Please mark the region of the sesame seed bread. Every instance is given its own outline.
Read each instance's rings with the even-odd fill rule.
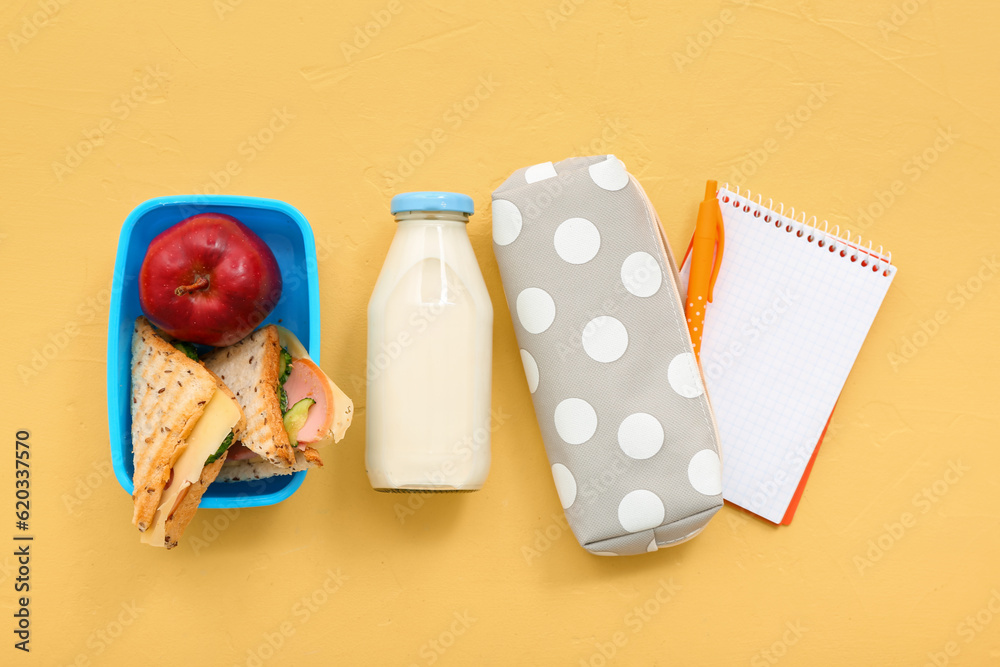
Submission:
[[[142,533],[149,527],[171,475],[174,464],[183,452],[186,440],[216,391],[221,391],[234,400],[235,396],[213,373],[178,350],[143,317],[136,319],[132,342],[131,408],[134,475],[134,512],[132,521]],[[222,464],[217,461],[204,469],[197,485],[190,488],[168,523],[168,529],[178,538],[192,518],[205,489],[215,478]],[[246,425],[242,414],[240,421],[233,429],[237,438]]]
[[[176,507],[165,523],[165,548],[170,549],[177,545],[184,531],[193,518],[203,496],[209,485],[215,481],[225,462],[228,453],[228,449],[214,461],[203,468],[201,476],[197,482],[189,487],[182,500]],[[234,435],[233,443],[240,437],[245,429],[246,421],[241,409],[241,419],[233,429]],[[218,390],[237,402],[234,394],[218,377],[212,374],[216,381]]]
[[[240,439],[242,444],[275,466],[291,470],[296,464],[296,456],[285,431],[277,392],[280,366],[280,344],[277,330],[274,325],[268,325],[254,332],[234,345],[216,350],[206,355],[203,361],[209,370],[213,371],[234,393],[246,417],[246,428]]]
[[[218,474],[218,482],[234,482],[263,479],[281,475],[289,475],[296,472],[313,468],[322,467],[323,463],[316,449],[309,447],[303,451],[296,449],[295,454],[296,461],[294,465],[289,467],[279,467],[261,459],[255,459],[236,461],[229,461]]]
[[[175,547],[187,526],[192,521],[204,493],[212,482],[216,480],[226,458],[225,451],[216,461],[204,467],[201,476],[197,482],[189,486],[182,500],[168,518],[165,524],[165,531],[164,546],[168,549]]]

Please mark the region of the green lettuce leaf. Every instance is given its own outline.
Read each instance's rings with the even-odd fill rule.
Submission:
[[[209,465],[215,461],[232,445],[234,438],[234,433],[232,430],[229,435],[224,439],[217,451],[206,459],[205,465]]]

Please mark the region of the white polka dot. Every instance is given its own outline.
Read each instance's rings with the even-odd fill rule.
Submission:
[[[662,281],[662,273],[658,263],[649,253],[639,251],[629,255],[622,264],[621,271],[621,279],[627,290],[634,295],[641,297],[648,297],[654,295],[660,288]]]
[[[520,352],[522,363],[524,367],[526,377],[530,393],[534,393],[537,388],[539,380],[539,372],[537,364],[532,355],[522,348]]]
[[[557,492],[563,509],[567,509],[573,505],[577,494],[577,484],[575,478],[565,465],[557,463],[552,466],[552,472]]]
[[[597,552],[592,552],[593,555],[607,557],[616,557],[620,554],[614,552],[604,551]]]
[[[698,451],[691,459],[688,468],[688,477],[693,488],[703,495],[714,496],[722,493],[722,481],[721,462],[717,453],[713,450],[706,449]]]
[[[617,361],[625,352],[628,345],[628,334],[626,328],[618,319],[608,316],[600,316],[591,320],[584,328],[582,335],[582,344],[588,356],[599,362],[606,363]]]
[[[585,218],[576,217],[567,219],[558,226],[554,235],[554,244],[557,254],[565,261],[572,264],[582,264],[587,262],[595,256],[600,248],[601,240],[600,234],[596,226]]]
[[[556,429],[560,437],[569,444],[581,444],[589,440],[596,433],[597,423],[597,416],[593,407],[583,399],[575,398],[566,398],[555,407],[554,420]]]
[[[524,173],[525,181],[529,184],[556,177],[557,175],[552,162],[545,162],[528,167]]]
[[[646,413],[634,413],[625,418],[618,429],[618,442],[623,452],[631,458],[641,460],[650,458],[661,449],[664,439],[664,431],[659,421],[651,415]]]
[[[497,245],[504,246],[509,245],[519,236],[523,223],[522,216],[518,208],[509,200],[497,199],[492,202],[492,232],[494,241]]]
[[[658,550],[658,545],[657,547],[656,539],[655,538],[651,540],[651,541],[647,548],[646,552],[654,552]]]
[[[590,165],[588,171],[593,181],[600,187],[605,190],[616,191],[625,187],[629,180],[629,176],[622,161],[618,159],[613,155],[608,155],[604,161]]]
[[[631,492],[625,496],[619,504],[618,515],[620,523],[625,530],[632,533],[654,528],[662,524],[665,516],[665,508],[659,497],[651,491],[642,489]]]
[[[546,331],[555,319],[555,305],[551,296],[545,291],[539,288],[531,287],[524,289],[516,298],[516,308],[519,320],[524,328],[530,333],[537,334]]]
[[[694,398],[703,394],[704,390],[694,353],[680,353],[671,360],[668,369],[668,380],[671,387],[680,395],[687,398]]]

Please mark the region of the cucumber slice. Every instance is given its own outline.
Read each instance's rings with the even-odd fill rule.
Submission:
[[[307,420],[309,408],[317,402],[311,398],[303,398],[292,405],[284,416],[283,421],[284,427],[289,438],[290,444],[294,447],[298,445],[297,436],[299,431],[303,426]]]

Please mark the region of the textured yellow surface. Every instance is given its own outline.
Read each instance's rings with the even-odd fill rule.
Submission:
[[[29,0],[1,7],[0,241],[3,450],[0,478],[0,662],[43,664],[509,664],[818,665],[983,665],[1000,663],[1000,450],[997,446],[998,206],[998,7],[987,2],[747,3],[573,2],[449,3],[200,2],[130,3]],[[707,177],[739,184],[857,231],[892,250],[899,272],[847,384],[795,522],[779,529],[726,506],[697,540],[641,558],[603,559],[587,555],[565,529],[523,376],[490,242],[488,195],[514,168],[577,154],[608,153],[619,155],[650,192],[677,255],[685,249]],[[169,553],[144,547],[129,524],[130,500],[110,474],[104,371],[109,288],[118,232],[127,213],[146,198],[216,189],[226,193],[276,197],[299,207],[316,231],[322,292],[324,368],[355,398],[359,416],[346,438],[291,499],[273,508],[198,513],[181,547]],[[469,229],[496,307],[493,405],[498,416],[492,472],[484,491],[469,496],[408,498],[372,493],[363,468],[365,305],[394,230],[387,203],[394,192],[445,188],[473,195],[479,210]],[[31,657],[14,650],[14,434],[31,429],[32,473]]]

